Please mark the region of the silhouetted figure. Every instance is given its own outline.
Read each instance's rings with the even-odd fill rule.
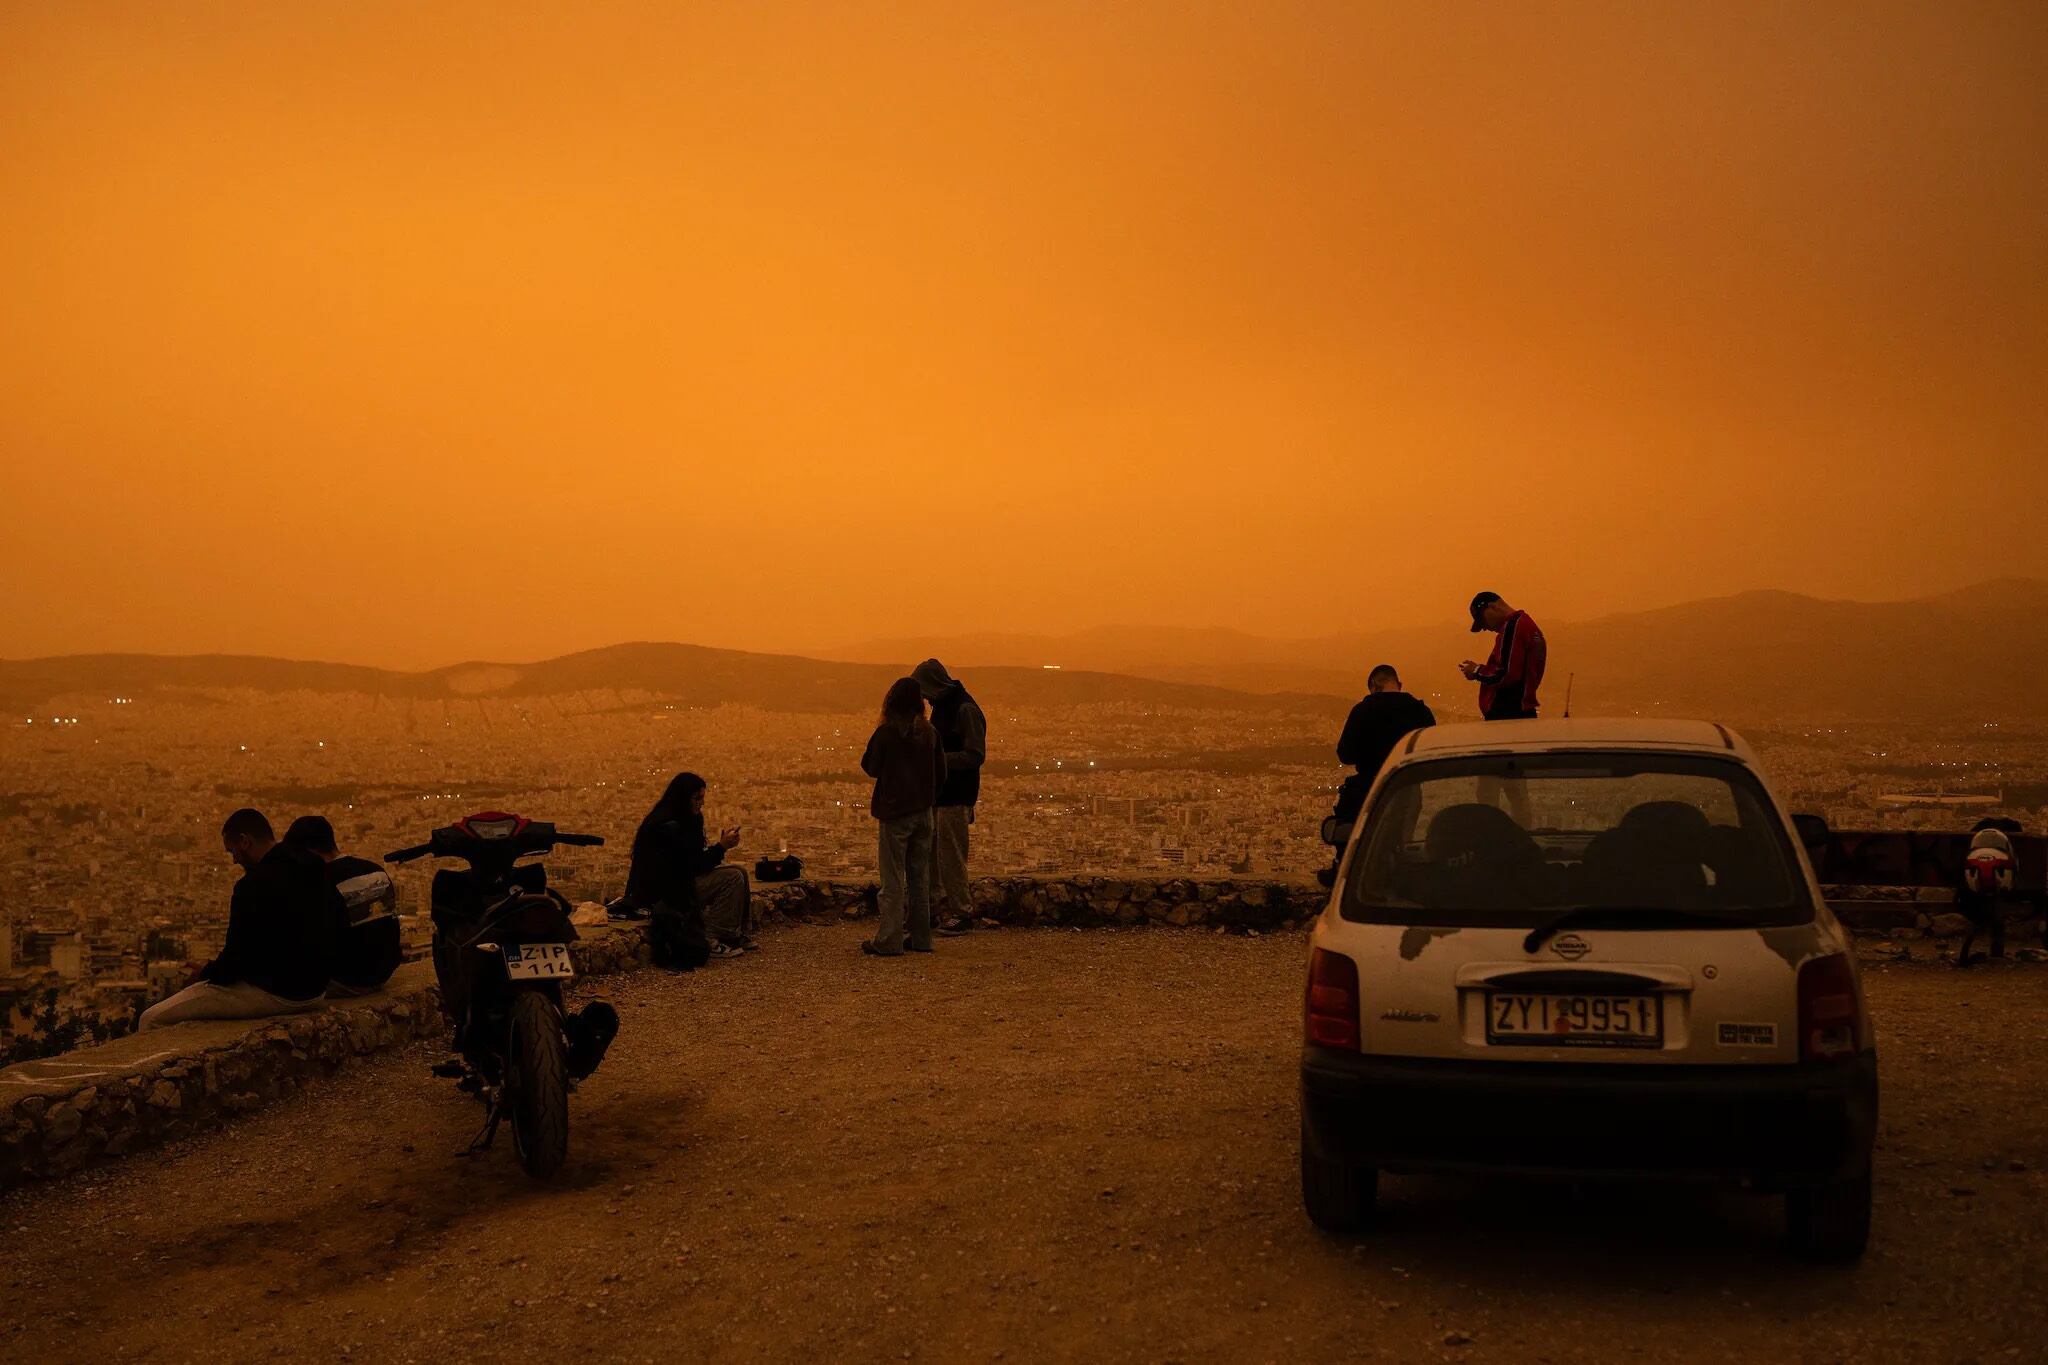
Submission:
[[[972,905],[968,880],[969,835],[979,794],[980,772],[986,757],[986,720],[982,710],[961,682],[954,680],[935,657],[917,665],[912,674],[931,710],[930,719],[945,752],[947,774],[935,808],[934,902],[943,904],[937,931],[950,936],[965,932],[972,925]]]
[[[1988,930],[1991,958],[2004,959],[2004,909],[2015,887],[2017,860],[2008,832],[2018,832],[2016,821],[1988,819],[1975,826],[1956,897],[1956,910],[1968,919],[1970,926],[1959,947],[1955,964],[1959,968],[1968,968],[1977,935]]]
[[[380,991],[401,962],[402,944],[396,909],[396,887],[382,864],[359,857],[340,855],[331,823],[325,817],[314,815],[296,818],[281,840],[286,845],[306,852],[322,861],[339,907],[330,935],[332,940],[327,993],[330,998],[361,996]]]
[[[862,770],[875,781],[869,810],[878,823],[879,921],[875,937],[861,946],[868,955],[887,956],[932,951],[932,892],[935,827],[934,806],[948,778],[947,757],[934,726],[927,720],[919,680],[907,677],[894,682],[884,698],[880,722],[870,737],[861,761]]]
[[[1497,636],[1488,659],[1483,665],[1467,659],[1459,667],[1466,679],[1480,683],[1479,708],[1486,720],[1534,718],[1538,713],[1538,692],[1547,664],[1547,647],[1542,631],[1527,613],[1512,608],[1494,592],[1480,592],[1470,602],[1472,632],[1491,631]]]
[[[1337,745],[1338,762],[1352,766],[1368,786],[1396,745],[1413,731],[1435,725],[1435,717],[1428,705],[1404,690],[1396,669],[1391,664],[1380,664],[1368,674],[1368,694],[1350,711]]]
[[[633,842],[626,894],[629,902],[648,911],[650,944],[656,964],[680,970],[694,969],[713,957],[740,957],[752,943],[744,934],[750,889],[743,869],[721,867],[725,853],[739,842],[738,827],[725,829],[715,844],[706,840],[703,815],[706,785],[701,777],[687,772],[677,774],[638,828]],[[714,938],[707,937],[707,924],[716,924],[721,932]]]
[[[1337,744],[1338,761],[1353,766],[1355,772],[1341,784],[1332,818],[1341,824],[1354,823],[1362,811],[1372,784],[1394,748],[1413,731],[1435,725],[1435,716],[1426,703],[1406,692],[1393,665],[1381,663],[1368,673],[1368,694],[1350,711]],[[1332,880],[1343,849],[1333,850],[1333,861],[1327,877]]]
[[[191,1020],[260,1018],[319,1009],[328,982],[327,949],[334,900],[322,866],[312,855],[276,843],[269,821],[259,812],[245,807],[230,814],[222,829],[223,848],[244,873],[233,890],[226,936],[220,954],[200,971],[197,982],[143,1012],[138,1028],[153,1029]]]

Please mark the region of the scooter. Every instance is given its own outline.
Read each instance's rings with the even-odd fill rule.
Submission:
[[[453,1024],[456,1058],[435,1071],[457,1079],[486,1105],[485,1125],[468,1150],[473,1154],[489,1148],[504,1117],[510,1116],[518,1160],[530,1176],[545,1180],[561,1168],[568,1149],[568,1090],[595,1070],[618,1029],[618,1012],[603,1000],[566,1014],[561,992],[576,971],[569,944],[577,938],[568,901],[547,887],[544,866],[520,858],[544,855],[558,846],[598,846],[603,837],[558,831],[554,824],[496,811],[474,814],[432,831],[427,843],[391,852],[385,861],[398,864],[429,856],[462,860],[468,870],[441,868],[434,875],[430,900],[434,928],[433,957],[445,1012]]]

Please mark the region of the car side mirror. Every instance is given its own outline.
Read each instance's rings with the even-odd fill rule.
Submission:
[[[1353,821],[1339,821],[1335,816],[1325,817],[1321,825],[1321,839],[1326,845],[1337,848],[1341,848],[1348,844],[1353,828]]]
[[[1812,814],[1794,814],[1792,820],[1802,845],[1809,850],[1827,845],[1831,837],[1831,831],[1824,817]]]

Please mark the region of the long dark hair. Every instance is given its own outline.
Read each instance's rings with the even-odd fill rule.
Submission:
[[[913,733],[924,718],[924,703],[921,689],[915,678],[903,677],[892,683],[885,696],[881,711],[881,721],[905,735]]]
[[[708,787],[701,777],[691,772],[680,772],[673,777],[661,796],[639,826],[639,832],[643,832],[664,820],[688,816],[691,798]]]

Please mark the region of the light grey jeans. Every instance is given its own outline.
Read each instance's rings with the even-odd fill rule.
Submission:
[[[905,906],[907,898],[909,946],[920,951],[932,947],[931,868],[933,849],[933,813],[927,810],[879,823],[878,849],[880,918],[874,942],[877,952],[891,956],[905,951]]]
[[[706,932],[717,941],[731,943],[746,934],[749,924],[750,880],[744,867],[722,865],[696,878],[697,896]]]
[[[945,917],[971,917],[973,910],[968,881],[969,834],[974,808],[970,806],[940,806],[933,812],[935,824],[935,850],[932,879],[935,912],[942,904]]]
[[[278,996],[247,983],[224,986],[201,981],[146,1009],[139,1019],[138,1030],[148,1030],[193,1020],[220,1019],[248,1019],[300,1013],[322,1008],[324,999],[295,1000]]]

